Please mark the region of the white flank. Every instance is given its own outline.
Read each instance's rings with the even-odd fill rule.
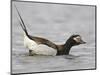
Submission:
[[[56,50],[52,48],[47,46],[48,45],[40,44],[38,45],[36,42],[30,39],[25,35],[24,36],[24,46],[30,50],[32,50],[33,55],[34,54],[43,55],[50,55],[55,56],[57,54],[57,50]]]
[[[39,45],[37,43],[30,39],[26,36],[24,38],[24,46],[29,49],[32,50],[33,50]]]
[[[39,44],[37,48],[36,46],[36,49],[33,51],[37,54],[42,55],[50,55],[55,56],[57,54],[57,50],[53,49],[54,48],[49,47],[46,45],[40,44],[40,46]]]

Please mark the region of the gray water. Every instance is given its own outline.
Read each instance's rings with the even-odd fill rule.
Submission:
[[[55,71],[68,70],[87,69],[91,69],[95,68],[95,7],[88,6],[84,6],[66,5],[49,4],[35,3],[17,2],[13,2],[12,5],[12,72],[15,73],[19,73],[38,72]],[[23,37],[24,39],[23,32],[23,31],[20,26],[18,19],[19,17],[14,6],[15,3],[26,25],[28,31],[30,35],[42,37],[46,38],[57,44],[62,44],[73,34],[77,34],[81,35],[83,40],[87,42],[86,44],[73,47],[71,50],[70,55],[54,56],[36,56],[38,55],[32,56],[28,56],[28,49],[24,47],[23,42]]]

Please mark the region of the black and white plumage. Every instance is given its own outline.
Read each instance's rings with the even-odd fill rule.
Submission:
[[[25,24],[16,6],[15,7],[18,13],[20,19],[19,20],[21,26],[24,32],[24,46],[28,48],[29,50],[29,55],[53,55],[51,56],[60,55],[68,55],[72,46],[79,45],[79,44],[83,44],[86,43],[82,40],[80,35],[73,35],[69,37],[69,39],[64,43],[66,44],[58,45],[57,45],[49,40],[48,40],[44,38],[32,36],[28,34]]]

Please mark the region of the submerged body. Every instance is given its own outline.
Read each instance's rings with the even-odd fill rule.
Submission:
[[[29,55],[50,55],[55,56],[57,54],[57,50],[54,49],[46,45],[37,43],[34,41],[30,39],[25,35],[24,38],[24,46],[28,48],[30,51]]]

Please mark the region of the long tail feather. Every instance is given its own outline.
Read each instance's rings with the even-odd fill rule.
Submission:
[[[15,7],[19,16],[20,20],[19,21],[22,28],[26,34],[27,36],[28,34],[28,33],[24,22],[16,6],[15,4]]]

